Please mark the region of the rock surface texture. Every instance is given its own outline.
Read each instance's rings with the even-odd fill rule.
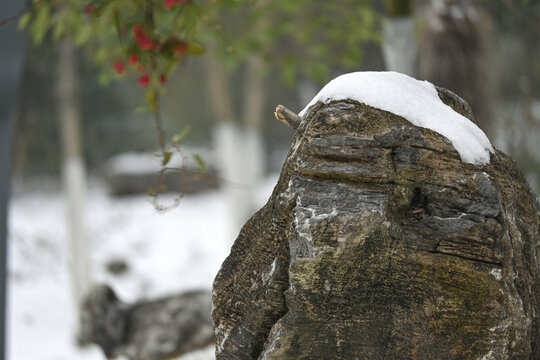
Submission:
[[[540,359],[538,248],[540,244],[539,207],[535,196],[512,160],[497,150],[491,157],[490,163],[482,166],[464,163],[450,142],[436,132],[415,126],[402,117],[355,102],[346,100],[313,105],[300,123],[278,182],[268,203],[245,224],[214,282],[213,319],[216,332],[216,358],[222,359]],[[470,107],[457,96],[443,89],[437,89],[441,99],[456,111],[472,120]]]

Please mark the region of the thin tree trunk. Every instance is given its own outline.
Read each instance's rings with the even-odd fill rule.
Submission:
[[[214,135],[214,151],[216,152],[219,164],[219,171],[222,182],[222,190],[225,198],[227,223],[226,236],[231,245],[243,224],[250,215],[251,210],[250,199],[250,194],[246,186],[245,167],[243,141],[240,131],[235,124],[235,118],[226,71],[222,64],[216,59],[216,55],[209,48],[209,54],[206,58],[206,66],[207,82],[209,89],[210,99],[217,123]]]
[[[478,125],[490,138],[494,137],[493,119],[490,101],[490,81],[485,64],[485,41],[486,25],[480,12],[473,5],[472,1],[460,0],[446,1],[442,2],[431,0],[427,5],[425,13],[426,21],[421,33],[420,76],[425,79],[454,92],[467,101],[473,110]]]
[[[412,8],[410,0],[388,0],[387,5],[388,15],[385,19],[383,33],[383,41],[382,46],[383,54],[387,70],[395,71],[403,73],[413,77],[416,76],[418,45],[415,38],[415,24],[412,15]]]
[[[75,320],[79,319],[79,306],[90,285],[90,261],[87,241],[85,232],[83,211],[86,186],[85,179],[85,171],[81,151],[79,103],[77,97],[77,80],[74,48],[71,40],[67,39],[60,44],[58,63],[59,68],[58,79],[59,121],[63,152],[63,185],[66,204],[66,210],[68,229],[69,266],[72,290],[76,315]]]
[[[8,247],[7,238],[7,221],[12,152],[11,145],[13,130],[13,105],[16,100],[16,88],[18,83],[21,66],[23,62],[23,41],[21,33],[17,31],[15,22],[0,28],[0,53],[2,57],[3,65],[0,69],[0,96],[2,100],[0,104],[0,358],[7,358],[5,343],[6,335],[6,292],[7,270],[6,264]],[[15,13],[23,6],[24,2],[9,0],[2,4],[2,10],[7,14]]]
[[[245,80],[243,89],[244,93],[244,105],[243,114],[245,126],[244,142],[245,146],[244,156],[246,161],[244,163],[246,183],[249,187],[249,200],[248,216],[255,212],[261,205],[258,200],[259,189],[263,179],[265,167],[264,147],[261,134],[262,130],[262,123],[264,116],[264,102],[266,93],[265,89],[264,78],[260,72],[262,61],[260,57],[255,55],[249,58],[246,65]]]
[[[219,124],[228,123],[234,123],[235,116],[232,104],[232,100],[229,93],[229,86],[226,72],[223,66],[216,58],[217,55],[210,48],[208,52],[210,53],[206,58],[206,69],[207,81],[211,104],[215,114],[216,120]]]
[[[243,90],[244,94],[243,99],[243,119],[245,126],[245,149],[244,153],[245,159],[245,171],[247,183],[249,187],[249,195],[250,201],[247,215],[249,217],[260,208],[263,204],[259,203],[259,195],[265,169],[265,161],[264,148],[262,136],[262,127],[264,116],[264,109],[266,94],[266,89],[264,79],[262,72],[263,59],[261,55],[254,53],[247,59],[245,68]],[[262,17],[257,23],[253,31],[258,32],[263,32],[269,23],[268,17]],[[269,5],[270,0],[260,0],[254,6],[261,10]]]

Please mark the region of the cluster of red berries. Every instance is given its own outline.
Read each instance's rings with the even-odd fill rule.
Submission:
[[[141,49],[146,50],[151,50],[154,46],[154,44],[151,39],[148,35],[143,32],[141,24],[138,24],[133,27],[132,31],[138,45]]]
[[[134,37],[137,45],[141,50],[146,51],[151,50],[157,46],[152,40],[150,36],[144,32],[142,27],[139,23],[133,26],[132,31]],[[128,63],[133,66],[136,67],[139,73],[145,73],[146,68],[139,60],[139,54],[135,52],[130,55],[128,59]],[[187,51],[187,44],[183,43],[179,43],[173,47],[173,53],[182,54]],[[119,61],[114,61],[113,66],[114,70],[119,74],[123,74],[125,70],[125,66],[123,62]],[[138,81],[140,86],[145,87],[149,85],[151,78],[149,74],[143,74]],[[159,83],[163,85],[167,81],[167,77],[163,74],[159,78]]]
[[[151,37],[149,34],[145,33],[141,24],[137,24],[133,26],[132,31],[137,46],[143,51],[148,51],[154,49],[160,50],[163,44],[153,42]],[[129,64],[137,68],[138,72],[144,74],[137,80],[140,86],[145,87],[150,84],[151,78],[149,74],[145,73],[146,68],[139,60],[139,54],[135,52],[130,55],[128,59]],[[177,54],[182,54],[186,52],[188,48],[187,44],[179,41],[173,41],[172,51]],[[190,2],[190,0],[164,0],[163,6],[167,9],[170,9],[180,4],[186,4]],[[124,73],[126,69],[125,64],[121,61],[115,61],[113,64],[113,69],[120,75]],[[89,4],[85,6],[84,11],[89,14],[95,11],[93,5]],[[167,77],[163,74],[159,78],[159,83],[163,85],[167,81]]]

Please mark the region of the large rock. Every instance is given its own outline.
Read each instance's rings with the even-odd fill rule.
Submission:
[[[220,359],[540,359],[538,247],[540,243],[539,226],[539,208],[534,195],[513,161],[501,152],[495,151],[489,164],[480,166],[462,162],[458,153],[447,139],[433,131],[415,126],[399,116],[352,101],[335,101],[313,106],[300,123],[278,182],[268,203],[245,224],[214,282],[213,319],[216,332],[216,357]],[[440,98],[458,112],[472,119],[469,106],[452,93],[438,88]]]
[[[130,360],[162,360],[169,359],[194,350],[200,349],[210,344],[215,340],[210,316],[211,308],[211,298],[209,290],[194,290],[154,300],[140,301],[133,304],[127,304],[119,300],[114,291],[108,285],[99,285],[92,289],[82,305],[79,341],[84,344],[89,343],[95,343],[99,345],[107,358],[114,358],[122,356]]]
[[[167,171],[162,171],[161,159],[149,153],[140,153],[130,152],[118,154],[109,159],[104,166],[103,174],[111,194],[117,196],[145,193],[152,189],[157,189],[164,184],[167,191],[179,192],[183,194],[193,194],[216,189],[220,184],[212,151],[202,148],[194,148],[182,146],[182,154],[175,153],[167,165]],[[205,161],[206,171],[202,171],[193,156],[198,153]]]

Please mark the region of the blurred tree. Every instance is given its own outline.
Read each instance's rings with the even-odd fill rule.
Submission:
[[[23,48],[20,34],[17,34],[15,26],[11,24],[0,28],[0,52],[2,56],[2,67],[0,67],[0,100],[0,145],[0,358],[7,358],[5,344],[6,334],[5,327],[7,292],[6,294],[7,271],[7,219],[11,169],[13,113],[14,111],[13,105],[16,100],[16,91],[23,52]],[[2,8],[6,13],[15,12],[20,9],[21,5],[17,0],[9,0],[2,3]]]
[[[540,43],[537,38],[540,33],[540,0],[514,1],[501,0],[495,1],[482,0],[478,2],[478,6],[489,15],[490,20],[487,45],[489,64],[488,69],[492,75],[493,83],[492,92],[495,100],[493,113],[497,128],[496,137],[496,146],[508,153],[514,158],[527,177],[532,187],[539,193],[540,189],[540,143],[538,139],[540,135],[540,67]]]
[[[417,72],[417,62],[418,46],[415,35],[415,22],[413,16],[413,8],[410,0],[385,0],[386,10],[386,14],[384,22],[382,48],[387,70],[400,72],[415,77]]]
[[[74,301],[74,307],[75,319],[79,319],[79,307],[91,286],[90,255],[85,229],[84,216],[84,209],[86,186],[85,169],[82,154],[80,123],[80,108],[78,96],[78,82],[74,47],[70,38],[66,36],[60,44],[58,60],[59,69],[57,83],[59,117],[63,158],[62,171],[66,205],[66,213],[68,229],[68,247],[70,256],[68,262]],[[74,328],[78,325],[79,321],[74,324]]]
[[[486,16],[469,0],[446,0],[442,1],[430,0],[424,12],[426,20],[421,30],[420,73],[421,77],[433,83],[451,90],[468,101],[472,108],[479,126],[489,137],[494,138],[494,125],[489,92],[491,81],[486,63],[486,37],[487,21]]]

